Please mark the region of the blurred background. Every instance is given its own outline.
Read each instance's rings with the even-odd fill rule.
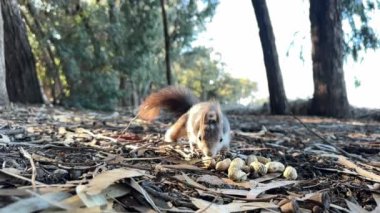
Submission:
[[[376,94],[379,90],[377,61],[380,55],[376,50],[379,46],[380,4],[377,0],[333,1],[319,4],[316,0],[294,0],[290,1],[260,0],[146,0],[59,0],[55,1],[35,0],[0,0],[4,30],[4,51],[7,93],[11,102],[32,103],[45,102],[63,106],[104,110],[113,110],[119,107],[137,107],[148,94],[167,85],[178,84],[188,86],[203,100],[214,98],[225,104],[259,107],[268,102],[272,114],[283,114],[289,111],[289,103],[301,99],[308,103],[306,111],[312,114],[339,116],[341,109],[347,115],[348,106],[376,108],[380,107]]]

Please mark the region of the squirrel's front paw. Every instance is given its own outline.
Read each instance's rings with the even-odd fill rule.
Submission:
[[[171,137],[171,133],[168,129],[168,132],[167,130],[164,137],[164,141],[167,142],[174,142],[173,138]]]

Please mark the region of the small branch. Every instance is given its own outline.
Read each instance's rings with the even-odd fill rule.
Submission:
[[[297,116],[293,115],[293,118],[296,120],[303,126],[311,133],[320,139],[327,144],[334,147],[338,151],[347,157],[348,157],[365,162],[367,162],[369,161],[365,159],[360,156],[346,152],[346,151],[339,147],[335,144],[329,141],[325,138],[320,135],[316,132],[312,130],[300,119]]]
[[[36,187],[36,168],[32,157],[26,150],[21,147],[19,149],[22,154],[25,158],[29,160],[32,168],[32,176],[31,181],[33,190],[35,191]]]

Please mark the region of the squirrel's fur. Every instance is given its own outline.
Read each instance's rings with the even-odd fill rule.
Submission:
[[[205,156],[214,156],[222,149],[228,150],[230,141],[230,127],[228,119],[222,112],[219,103],[215,101],[199,102],[196,96],[188,89],[184,87],[174,86],[169,86],[149,95],[140,106],[138,116],[142,119],[152,121],[158,117],[161,109],[166,109],[177,114],[179,117],[177,121],[166,131],[165,140],[170,142],[175,141],[181,137],[186,136],[188,137],[190,144],[191,151],[193,151],[193,143],[196,143],[199,149],[201,149]]]

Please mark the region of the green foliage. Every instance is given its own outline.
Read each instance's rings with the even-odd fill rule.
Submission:
[[[48,96],[60,103],[69,106],[108,110],[112,109],[121,104],[136,105],[151,89],[165,86],[164,57],[164,42],[161,10],[159,1],[153,0],[142,1],[138,0],[104,0],[100,1],[92,0],[83,1],[75,0],[66,1],[62,0],[54,1],[40,0],[21,2],[23,14],[30,32],[29,37],[33,45],[33,50],[37,60],[38,73]],[[240,79],[234,79],[224,73],[220,64],[210,58],[211,51],[203,48],[192,49],[191,44],[196,38],[197,34],[205,29],[205,23],[211,19],[214,14],[218,1],[214,0],[204,0],[200,1],[190,0],[172,0],[167,2],[167,11],[173,66],[178,68],[174,77],[178,78],[180,83],[185,84],[199,92],[203,97],[222,97],[226,102],[239,100],[240,95],[248,96],[255,87],[251,82]]]
[[[252,97],[252,93],[257,89],[255,83],[250,81],[247,79],[242,79],[234,78],[224,71],[224,67],[217,60],[213,60],[210,56],[213,52],[211,50],[204,47],[196,47],[190,51],[183,53],[181,59],[175,64],[174,68],[176,76],[178,76],[178,80],[181,85],[185,85],[193,90],[203,100],[216,99],[223,103],[236,103],[242,98]]]
[[[343,12],[342,10],[343,20],[348,21],[351,31],[345,33],[345,39],[344,48],[346,55],[351,55],[356,62],[359,56],[359,52],[364,50],[371,49],[376,49],[380,46],[379,36],[375,32],[371,25],[371,21],[370,14],[376,10],[380,9],[380,1],[376,0],[357,1],[347,0],[342,0],[343,8]]]

